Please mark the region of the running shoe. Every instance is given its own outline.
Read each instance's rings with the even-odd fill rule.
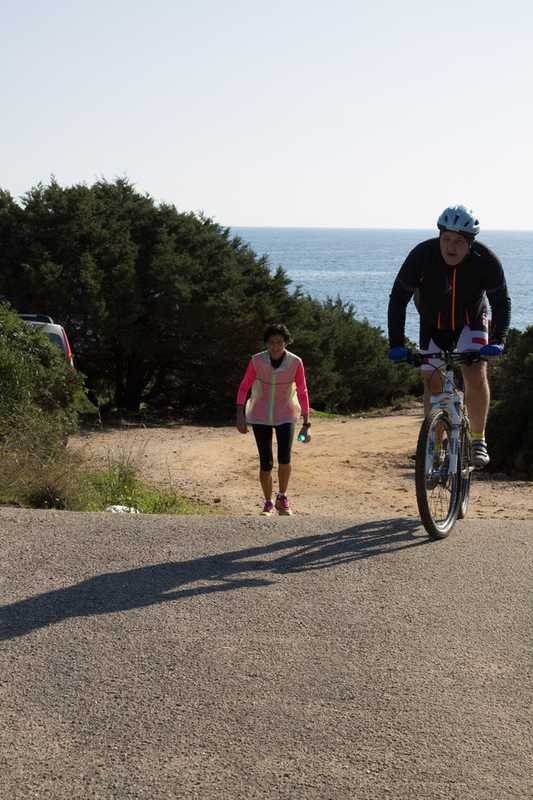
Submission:
[[[490,459],[487,449],[486,443],[484,439],[472,439],[472,464],[482,466],[489,463]]]
[[[269,500],[265,502],[264,508],[263,511],[259,514],[262,516],[270,516],[275,514],[275,507],[273,501]]]
[[[290,507],[290,503],[287,497],[281,497],[277,496],[275,503],[275,507],[278,512],[280,516],[291,516],[293,512]]]

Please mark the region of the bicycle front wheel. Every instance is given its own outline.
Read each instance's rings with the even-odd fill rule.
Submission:
[[[425,418],[420,431],[417,448],[415,480],[417,501],[421,519],[426,530],[432,538],[442,539],[448,536],[454,526],[459,514],[461,495],[460,457],[454,474],[448,474],[449,467],[452,425],[449,415],[444,409],[435,409]],[[435,452],[435,444],[440,444],[441,448]]]
[[[470,428],[468,420],[464,420],[461,426],[459,451],[460,455],[461,487],[461,497],[459,507],[458,519],[462,519],[466,517],[469,502],[471,481],[471,473],[472,469],[471,462],[471,441]]]

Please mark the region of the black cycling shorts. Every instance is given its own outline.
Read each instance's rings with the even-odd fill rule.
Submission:
[[[471,350],[478,350],[488,343],[488,314],[484,312],[468,325],[456,330],[444,330],[432,327],[420,316],[420,335],[419,348],[421,353],[430,353],[442,350],[454,351],[456,349],[460,352]],[[429,359],[428,363],[422,366],[421,370],[429,370],[435,367],[440,368],[444,366],[444,362],[437,359]]]
[[[261,470],[268,472],[272,470],[274,465],[272,442],[273,436],[273,430],[275,430],[278,450],[278,464],[289,464],[291,460],[291,453],[295,430],[295,423],[285,423],[278,426],[272,426],[260,424],[253,424],[252,426],[259,453]]]

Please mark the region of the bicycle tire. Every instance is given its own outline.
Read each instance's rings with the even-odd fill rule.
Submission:
[[[449,535],[458,518],[461,495],[461,482],[460,459],[458,459],[458,468],[452,476],[448,472],[452,424],[449,414],[443,409],[435,409],[425,418],[421,428],[418,440],[416,458],[415,483],[418,508],[422,522],[428,534],[435,539],[443,539]],[[438,424],[442,427],[442,443],[443,461],[441,469],[433,472],[433,469],[427,470],[427,461],[433,458],[433,444],[435,440],[435,431]]]
[[[466,420],[461,425],[459,450],[460,456],[461,484],[461,494],[459,506],[458,519],[465,519],[469,503],[471,483],[471,454],[470,427],[468,421]]]

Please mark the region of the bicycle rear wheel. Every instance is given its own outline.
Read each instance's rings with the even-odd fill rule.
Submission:
[[[471,482],[471,443],[469,422],[466,419],[461,425],[459,450],[460,456],[461,486],[461,495],[459,507],[458,518],[462,519],[466,517],[469,501]]]
[[[458,517],[461,497],[461,475],[459,458],[457,469],[453,475],[448,474],[450,455],[451,432],[452,428],[449,415],[444,409],[435,409],[425,418],[420,431],[417,447],[415,480],[417,501],[421,519],[426,530],[432,538],[443,539],[449,535]],[[441,456],[439,465],[434,458],[434,444],[441,441]]]

